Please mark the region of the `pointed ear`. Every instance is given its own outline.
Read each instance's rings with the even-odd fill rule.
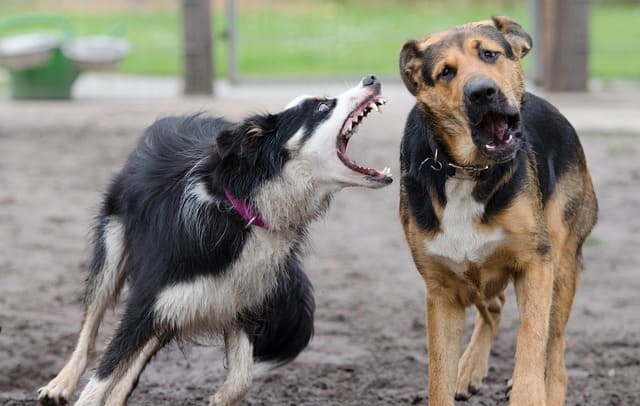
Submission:
[[[493,16],[492,19],[494,25],[505,37],[512,47],[516,56],[521,59],[527,55],[531,49],[533,44],[531,36],[525,31],[521,25],[505,16]]]
[[[223,130],[217,135],[216,140],[218,151],[222,159],[226,158],[231,155],[237,155],[239,151],[241,142],[242,140],[242,136],[239,130],[239,126],[233,126]]]
[[[399,65],[400,75],[405,85],[411,94],[415,96],[417,92],[420,70],[422,54],[417,48],[417,44],[415,40],[410,40],[405,42],[401,50],[399,58]]]
[[[223,159],[231,155],[246,156],[254,150],[260,145],[265,134],[271,131],[271,126],[275,121],[275,116],[270,115],[264,116],[255,116],[224,130],[218,135],[216,140],[219,153]]]

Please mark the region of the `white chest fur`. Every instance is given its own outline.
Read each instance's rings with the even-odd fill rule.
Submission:
[[[203,321],[210,321],[219,326],[232,320],[243,310],[259,305],[275,286],[277,275],[290,252],[293,239],[257,228],[244,246],[240,255],[222,275],[202,276],[188,282],[184,282],[164,289],[157,297],[154,308],[158,320],[180,328],[196,327]]]
[[[441,230],[433,240],[425,240],[426,249],[432,256],[458,273],[467,271],[470,261],[481,266],[487,259],[505,239],[504,230],[500,228],[489,231],[479,230],[474,224],[484,212],[484,205],[478,202],[473,198],[472,193],[476,181],[450,178],[445,182],[445,190],[447,201],[440,223]]]

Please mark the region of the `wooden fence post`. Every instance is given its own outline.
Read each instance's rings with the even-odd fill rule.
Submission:
[[[213,94],[212,44],[211,16],[209,0],[182,0],[184,41],[184,91],[186,95],[197,94]]]
[[[534,44],[537,49],[536,58],[541,58],[535,66],[541,68],[536,74],[536,82],[548,90],[555,91],[587,91],[588,77],[588,20],[589,0],[537,0],[534,5],[538,8],[539,26],[534,31],[540,33]]]

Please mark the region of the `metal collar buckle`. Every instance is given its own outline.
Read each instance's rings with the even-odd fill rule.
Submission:
[[[478,166],[460,166],[452,163],[448,163],[448,166],[454,168],[454,173],[452,177],[462,179],[475,179],[479,176],[481,172],[488,169],[490,165]]]
[[[488,169],[490,165],[478,166],[462,166],[447,162],[447,166],[454,169],[452,177],[460,179],[476,179],[481,172]],[[444,168],[443,163],[438,160],[438,149],[434,148],[434,157],[428,157],[423,160],[418,168],[418,172],[421,173],[424,165],[430,162],[431,169],[437,172],[441,171]]]
[[[443,169],[443,165],[442,164],[438,159],[438,150],[436,147],[433,157],[428,157],[423,160],[420,165],[417,172],[421,173],[422,171],[423,166],[430,161],[433,162],[429,165],[433,170],[438,172],[442,170]]]

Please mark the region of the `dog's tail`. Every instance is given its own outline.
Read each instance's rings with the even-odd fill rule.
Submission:
[[[289,261],[286,271],[281,273],[275,290],[262,307],[242,317],[243,326],[253,345],[253,352],[254,360],[260,363],[268,363],[275,367],[282,365],[294,359],[308,344],[313,335],[313,322],[315,310],[315,304],[312,285],[303,271],[301,261],[297,256],[293,256]]]

